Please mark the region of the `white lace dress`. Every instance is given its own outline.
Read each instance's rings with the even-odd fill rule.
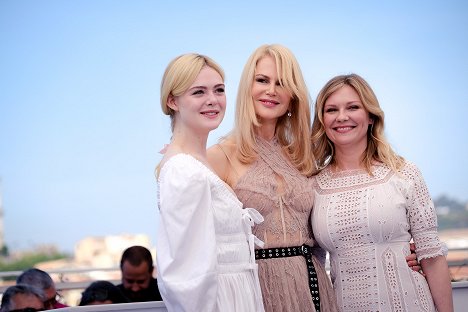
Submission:
[[[254,222],[260,222],[264,219],[256,210],[248,208],[242,210],[242,204],[220,178],[195,158],[186,154],[177,154],[168,160],[161,169],[158,181],[158,201],[160,217],[156,247],[157,257],[158,286],[168,311],[263,311],[261,292],[258,279],[258,271],[254,255],[254,243],[256,239],[250,230]]]
[[[407,162],[399,173],[395,173],[384,165],[373,166],[373,177],[363,170],[358,170],[334,173],[327,167],[314,178],[315,201],[312,219],[313,231],[319,244],[330,253],[331,275],[339,306],[341,311],[435,311],[433,301],[425,278],[408,267],[404,256],[410,254],[409,241],[413,237],[416,247],[416,253],[419,260],[444,255],[444,247],[438,238],[436,213],[427,188],[420,172],[414,164]]]

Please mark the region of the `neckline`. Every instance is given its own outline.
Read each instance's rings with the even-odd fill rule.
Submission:
[[[204,163],[197,158],[190,154],[182,152],[175,154],[168,159],[164,164],[160,171],[160,174],[158,178],[158,182],[160,181],[162,174],[167,163],[168,163],[172,160],[177,157],[187,157],[193,160],[198,166],[203,168],[210,175],[222,185],[223,185],[223,189],[233,197],[236,201],[240,202],[237,196],[232,188],[224,181],[210,168]]]
[[[333,178],[348,177],[346,176],[360,175],[362,174],[369,175],[369,174],[366,168],[362,168],[348,169],[338,171],[334,171],[332,167],[329,164],[324,171],[331,177]],[[385,165],[381,163],[373,163],[371,166],[371,172],[375,173],[380,167],[385,167]]]

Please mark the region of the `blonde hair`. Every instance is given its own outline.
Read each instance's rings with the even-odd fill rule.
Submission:
[[[312,127],[312,140],[314,147],[314,153],[318,163],[318,167],[323,167],[326,163],[328,158],[332,164],[336,162],[334,152],[334,144],[327,137],[323,120],[324,106],[328,98],[335,92],[346,85],[352,87],[357,93],[366,111],[368,112],[373,123],[368,127],[367,142],[367,146],[363,156],[362,161],[368,173],[372,175],[371,167],[374,161],[379,161],[389,166],[392,170],[396,171],[402,167],[404,162],[403,158],[395,153],[386,139],[384,133],[384,113],[380,106],[377,98],[369,84],[363,78],[356,74],[350,74],[337,76],[328,81],[318,94],[315,106],[314,120]]]
[[[306,139],[310,134],[310,113],[309,94],[299,65],[291,50],[281,45],[273,44],[271,45],[263,45],[256,49],[249,58],[243,70],[241,77],[237,96],[235,122],[235,127],[227,139],[234,142],[237,146],[237,157],[243,163],[252,163],[257,157],[256,144],[256,128],[262,126],[256,115],[251,91],[255,76],[256,66],[260,59],[269,56],[275,60],[279,82],[291,95],[290,110],[291,116],[283,115],[278,120],[275,131],[276,137],[295,167],[303,174],[308,176],[314,173],[315,167],[310,140]]]
[[[182,95],[190,86],[193,83],[203,67],[207,66],[214,69],[222,78],[224,81],[224,72],[220,66],[213,60],[207,56],[193,53],[189,53],[178,56],[169,63],[162,78],[160,96],[161,106],[163,113],[170,116],[171,120],[171,129],[174,130],[175,117],[175,111],[167,105],[169,97],[172,96],[176,97]]]

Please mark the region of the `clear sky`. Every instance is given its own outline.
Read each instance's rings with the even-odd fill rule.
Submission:
[[[242,1],[170,1],[114,0],[50,1],[0,0],[0,173],[4,212],[5,241],[11,250],[24,249],[43,244],[55,244],[64,251],[72,251],[76,243],[86,236],[116,235],[123,233],[148,234],[154,244],[156,235],[156,183],[153,172],[160,158],[159,150],[170,138],[169,118],[161,114],[159,100],[160,79],[167,63],[181,53],[196,52],[211,56],[225,69],[228,103],[228,110],[222,126],[210,135],[210,145],[232,128],[237,83],[245,62],[253,50],[264,43],[280,43],[290,48],[299,59],[312,99],[331,76],[354,72],[364,77],[374,89],[386,114],[386,133],[397,152],[419,165],[433,198],[444,194],[461,201],[468,201],[468,1]]]

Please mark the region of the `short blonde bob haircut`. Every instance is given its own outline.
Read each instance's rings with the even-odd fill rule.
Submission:
[[[314,151],[318,164],[321,169],[326,166],[328,162],[332,164],[336,163],[334,152],[334,145],[328,138],[326,134],[323,117],[324,113],[324,106],[328,98],[335,92],[346,85],[352,87],[357,93],[365,109],[369,114],[373,124],[369,125],[367,136],[367,146],[365,151],[362,156],[362,161],[368,173],[372,175],[371,166],[377,161],[385,164],[395,171],[397,171],[404,165],[404,159],[395,153],[386,139],[384,133],[384,113],[380,106],[377,98],[369,84],[363,78],[356,74],[349,74],[337,76],[328,81],[318,94],[315,106],[314,120],[312,128],[312,140],[314,147]]]
[[[236,144],[238,152],[237,157],[243,163],[252,163],[257,157],[256,129],[262,125],[256,114],[251,90],[255,77],[256,65],[262,57],[270,56],[274,59],[277,67],[277,73],[280,85],[291,94],[290,110],[291,116],[283,115],[278,120],[275,131],[275,135],[294,166],[304,175],[309,176],[315,172],[315,163],[311,149],[310,134],[310,106],[308,90],[298,63],[292,52],[287,48],[279,44],[263,45],[256,49],[249,58],[243,70],[239,85],[236,104],[235,127],[227,139]]]
[[[217,72],[218,72],[223,80],[225,79],[224,72],[220,66],[213,60],[207,56],[193,53],[189,53],[178,56],[169,63],[164,73],[161,83],[160,100],[163,113],[170,116],[171,120],[171,128],[174,132],[175,120],[175,111],[167,105],[170,96],[176,97],[182,95],[191,85],[193,83],[203,67],[207,66],[212,68]]]

